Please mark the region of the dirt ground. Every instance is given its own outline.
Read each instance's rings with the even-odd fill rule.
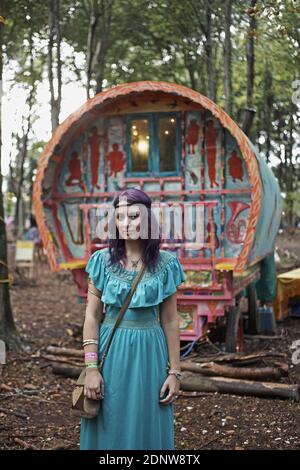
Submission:
[[[0,450],[29,448],[38,449],[79,449],[79,420],[70,414],[70,396],[75,380],[52,374],[48,361],[40,357],[46,352],[46,347],[50,345],[80,348],[81,342],[81,326],[84,318],[85,304],[78,303],[75,285],[70,272],[51,273],[46,263],[40,264],[37,285],[14,285],[11,289],[12,305],[16,324],[26,349],[20,352],[8,352],[7,363],[0,372]],[[300,449],[300,404],[288,400],[233,396],[214,393],[202,393],[194,397],[179,396],[175,403],[175,446],[177,450],[218,449]],[[283,381],[287,383],[300,383],[300,366],[292,366],[290,347],[293,341],[300,338],[300,319],[289,319],[278,326],[279,339],[245,339],[245,352],[270,351],[279,351],[287,354],[286,361],[290,367],[290,375]],[[208,354],[200,346],[197,352],[201,354]]]

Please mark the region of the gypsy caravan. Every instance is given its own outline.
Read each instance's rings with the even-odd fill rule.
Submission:
[[[238,300],[243,289],[260,276],[259,262],[273,251],[281,214],[281,195],[276,179],[247,137],[233,120],[216,104],[196,91],[180,85],[163,82],[143,81],[115,86],[90,99],[59,126],[40,157],[34,186],[33,205],[44,246],[52,271],[71,269],[80,297],[86,297],[87,285],[86,263],[92,252],[107,246],[107,238],[97,232],[97,223],[118,191],[130,187],[142,189],[150,195],[164,229],[162,248],[175,251],[186,273],[186,282],[180,286],[177,298],[182,341],[197,341],[209,326],[223,318],[227,319],[227,340],[230,349],[237,342]],[[186,237],[186,226],[191,229]]]

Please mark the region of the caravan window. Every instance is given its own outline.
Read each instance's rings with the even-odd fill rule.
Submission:
[[[131,121],[131,147],[132,169],[133,172],[148,172],[149,150],[149,142],[150,138],[149,119],[137,119]]]
[[[139,115],[129,116],[127,119],[127,152],[128,170],[127,175],[132,176],[157,176],[180,175],[180,169],[181,142],[180,135],[180,113],[145,113]]]

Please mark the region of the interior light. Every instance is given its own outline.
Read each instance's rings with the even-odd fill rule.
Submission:
[[[149,145],[147,141],[142,139],[140,140],[139,141],[137,145],[139,152],[143,153],[147,153],[148,151],[148,147]]]

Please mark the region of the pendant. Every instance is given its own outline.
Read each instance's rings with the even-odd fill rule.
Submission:
[[[132,266],[133,268],[137,268],[138,264],[140,260],[140,258],[136,261],[131,260]]]

